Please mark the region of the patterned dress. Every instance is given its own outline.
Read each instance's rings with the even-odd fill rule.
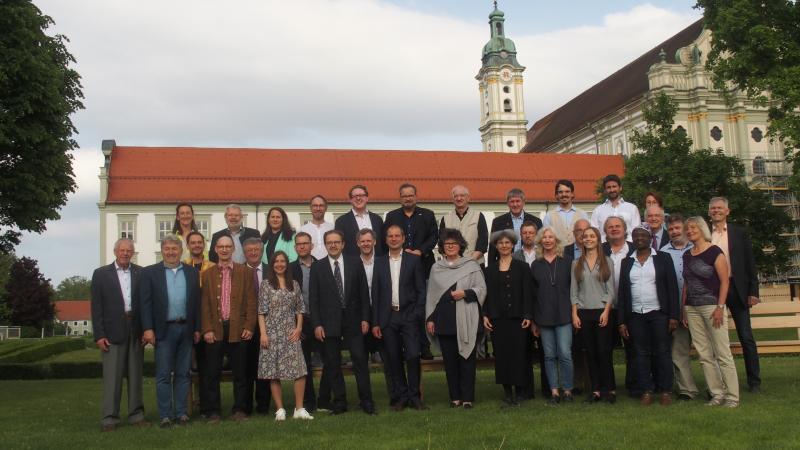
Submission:
[[[258,379],[267,379],[293,380],[306,375],[307,371],[301,347],[301,341],[289,342],[289,336],[292,330],[296,325],[296,314],[306,313],[305,307],[302,297],[301,289],[296,281],[293,282],[293,292],[286,289],[274,289],[267,280],[263,280],[260,290],[258,314],[265,316],[266,333],[269,339],[269,343],[266,349],[260,348],[258,371]]]

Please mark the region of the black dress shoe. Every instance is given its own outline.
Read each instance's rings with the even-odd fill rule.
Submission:
[[[503,401],[503,406],[506,407],[510,407],[517,406],[520,404],[512,397],[506,397]]]
[[[583,402],[583,403],[590,404],[600,402],[602,398],[599,394],[590,393]]]
[[[684,393],[680,393],[679,395],[678,393],[677,399],[683,401],[689,401],[693,400],[693,397],[689,395]]]
[[[374,407],[363,408],[364,413],[371,416],[375,416],[378,414]]]
[[[407,402],[403,400],[399,400],[394,402],[394,405],[392,405],[392,409],[397,412],[400,412],[404,410],[407,405]]]
[[[420,357],[423,360],[432,360],[435,358],[434,357],[430,349],[430,347],[424,347],[421,352]]]
[[[343,408],[333,408],[330,412],[331,415],[337,415],[344,414],[347,410]]]
[[[754,386],[749,386],[749,392],[755,394],[760,394],[761,392],[761,390],[760,385],[752,385]]]

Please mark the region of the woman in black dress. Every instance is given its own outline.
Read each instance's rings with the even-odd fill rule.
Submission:
[[[495,357],[495,383],[503,385],[505,396],[504,403],[509,406],[518,405],[518,398],[531,383],[532,374],[526,349],[530,338],[530,328],[532,316],[532,296],[530,267],[524,262],[511,257],[517,240],[516,232],[507,229],[492,233],[490,245],[495,246],[499,256],[498,262],[485,270],[487,293],[484,309],[483,323],[485,328],[492,333],[493,350]]]

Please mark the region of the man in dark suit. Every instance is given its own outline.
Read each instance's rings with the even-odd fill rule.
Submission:
[[[120,238],[114,245],[115,262],[94,270],[91,283],[91,306],[93,334],[97,345],[101,350],[103,370],[103,417],[101,423],[103,431],[113,431],[120,421],[119,415],[123,376],[127,377],[128,389],[128,423],[142,426],[150,425],[144,418],[144,411],[142,395],[142,380],[143,348],[141,344],[142,331],[139,316],[138,284],[142,268],[130,262],[135,251],[133,241],[127,238]]]
[[[730,212],[727,198],[722,197],[715,197],[709,201],[709,216],[712,222],[712,243],[720,247],[728,260],[731,280],[726,304],[734,320],[737,333],[742,347],[746,370],[748,384],[750,392],[757,393],[761,391],[760,366],[757,346],[753,335],[750,318],[750,308],[760,302],[757,270],[754,259],[750,237],[745,228],[726,222]]]
[[[645,210],[645,219],[648,227],[652,235],[651,240],[651,247],[657,250],[659,250],[670,242],[669,236],[664,226],[664,222],[665,218],[664,211],[659,205],[652,205]]]
[[[240,205],[232,204],[225,207],[225,219],[228,227],[213,234],[210,244],[209,256],[209,260],[215,263],[219,260],[215,250],[216,242],[221,236],[228,236],[232,238],[234,242],[233,262],[240,264],[245,264],[246,260],[244,253],[244,242],[251,237],[255,237],[260,238],[261,235],[258,230],[252,228],[244,227],[242,223],[243,216]]]
[[[582,238],[583,232],[591,226],[589,221],[585,219],[579,219],[574,224],[573,229],[574,243],[564,247],[563,252],[563,257],[570,262],[579,258],[583,250]]]
[[[311,315],[315,336],[324,345],[324,364],[323,375],[331,384],[334,396],[333,414],[344,413],[347,408],[345,383],[341,370],[341,356],[342,340],[349,349],[358,390],[360,405],[364,412],[370,415],[376,414],[371,392],[369,372],[363,336],[369,331],[370,308],[369,303],[369,291],[363,266],[357,257],[343,255],[344,236],[341,230],[335,229],[325,233],[324,240],[328,253],[328,257],[317,261],[311,266],[309,288]]]
[[[426,281],[435,260],[434,250],[438,241],[438,231],[435,216],[431,210],[423,208],[417,206],[417,189],[413,184],[405,183],[399,189],[402,207],[387,213],[382,235],[393,225],[399,226],[404,234],[404,251],[420,257],[422,261],[422,271]],[[429,340],[425,339],[421,341],[421,352],[424,359],[432,359]],[[424,317],[420,316],[419,325],[420,336],[425,336],[425,328]]]
[[[639,227],[633,230],[632,235],[635,253],[622,261],[618,293],[617,318],[620,335],[632,342],[635,350],[634,364],[637,372],[636,378],[641,396],[641,404],[647,406],[653,402],[653,393],[660,393],[660,403],[665,406],[672,403],[671,394],[673,379],[672,361],[670,353],[671,339],[671,332],[676,329],[680,315],[677,281],[672,260],[669,254],[655,251],[652,247],[652,235],[648,228]]]
[[[490,234],[505,229],[513,229],[519,238],[521,225],[527,221],[533,222],[536,226],[537,230],[542,228],[542,223],[540,219],[524,211],[525,201],[525,196],[523,191],[517,188],[512,188],[507,195],[507,204],[510,211],[493,219],[491,227]],[[495,265],[498,258],[497,250],[490,245],[488,255],[487,266]],[[520,250],[522,244],[520,239],[518,239],[514,251]]]
[[[245,403],[245,413],[249,415],[253,412],[254,396],[256,404],[255,411],[259,414],[268,414],[271,396],[269,381],[257,379],[258,364],[260,348],[260,330],[257,324],[254,329],[254,334],[248,343],[247,358],[247,374],[248,378],[247,385],[248,390]],[[249,237],[243,244],[247,267],[252,270],[255,295],[257,306],[261,283],[266,275],[268,266],[262,262],[263,250],[263,244],[260,237]]]
[[[356,235],[359,230],[366,228],[372,229],[378,237],[380,242],[383,225],[383,221],[380,216],[367,210],[368,199],[369,199],[367,188],[362,185],[354,185],[349,192],[350,202],[352,206],[352,210],[338,217],[335,221],[334,228],[342,232],[344,237],[344,246],[343,253],[348,256],[358,256],[360,252],[356,242]],[[385,254],[385,249],[383,245],[377,245],[375,251],[377,256]]]
[[[182,243],[178,237],[170,233],[161,240],[162,262],[143,268],[139,289],[141,305],[141,319],[143,331],[143,341],[155,347],[156,382],[156,393],[161,427],[170,427],[176,419],[179,425],[189,424],[187,401],[191,381],[190,374],[192,345],[200,340],[200,300],[199,275],[194,267],[181,263]]]
[[[422,269],[423,265],[418,255],[403,251],[405,236],[403,229],[398,225],[391,225],[385,230],[388,255],[376,257],[372,285],[372,333],[375,338],[383,340],[388,361],[383,362],[388,365],[391,376],[393,392],[391,396],[396,399],[394,409],[399,412],[407,406],[420,410],[425,409],[420,398],[420,387],[419,322],[424,318],[425,296],[425,281]]]

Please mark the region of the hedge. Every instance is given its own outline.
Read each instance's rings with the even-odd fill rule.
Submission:
[[[79,350],[86,348],[86,342],[82,339],[63,339],[65,340],[49,341],[45,340],[38,343],[22,347],[13,352],[0,356],[0,364],[17,363],[30,363],[42,360],[61,353]]]
[[[25,380],[40,379],[63,379],[86,378],[98,378],[102,377],[102,363],[98,362],[53,362],[49,363],[16,363],[0,364],[0,379],[8,380],[27,379]],[[150,361],[145,361],[143,367],[143,375],[149,377],[154,376],[155,372],[154,362]]]

